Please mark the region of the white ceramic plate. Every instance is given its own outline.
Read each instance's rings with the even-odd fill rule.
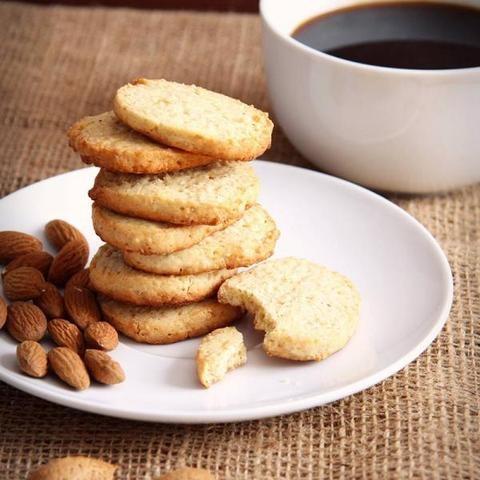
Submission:
[[[322,362],[294,363],[266,357],[260,345],[261,336],[251,329],[248,318],[239,323],[246,336],[249,349],[247,365],[231,373],[221,382],[206,391],[198,384],[193,360],[199,341],[195,339],[168,346],[145,346],[123,339],[120,346],[112,354],[124,367],[127,377],[123,384],[111,387],[96,385],[83,392],[72,391],[51,376],[46,379],[29,378],[18,371],[15,359],[15,344],[6,333],[0,334],[0,379],[31,394],[63,405],[101,414],[150,421],[195,423],[240,421],[288,413],[331,402],[371,386],[396,372],[418,356],[435,338],[446,321],[452,301],[452,279],[448,262],[435,240],[420,224],[398,207],[377,195],[345,181],[309,170],[265,162],[256,162],[255,167],[261,179],[261,201],[275,218],[281,233],[275,256],[294,255],[321,263],[350,277],[359,287],[363,302],[358,330],[345,348]],[[63,218],[76,226],[87,235],[93,253],[102,242],[95,236],[90,219],[90,201],[87,194],[97,170],[89,168],[54,177],[18,191],[0,201],[0,230],[19,230],[43,237],[42,226],[52,218]]]

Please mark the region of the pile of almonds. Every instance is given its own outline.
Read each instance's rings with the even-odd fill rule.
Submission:
[[[98,459],[80,456],[70,456],[51,460],[46,464],[34,471],[28,476],[28,480],[113,480],[117,469],[117,466]],[[162,476],[155,480],[215,480],[215,478],[207,469],[184,467],[176,470],[173,470]]]
[[[45,234],[49,242],[58,252],[55,257],[44,251],[41,242],[35,237],[21,232],[11,231],[0,232],[0,263],[6,265],[2,274],[4,295],[11,302],[8,307],[4,299],[0,297],[0,329],[5,328],[12,338],[21,343],[17,346],[17,358],[20,369],[28,375],[39,378],[47,376],[49,368],[63,381],[75,389],[82,390],[90,387],[90,376],[98,382],[110,385],[122,382],[126,378],[122,367],[106,353],[116,348],[118,341],[117,331],[108,323],[103,321],[94,292],[89,289],[89,275],[86,266],[89,254],[89,246],[83,234],[73,226],[62,220],[52,220],[45,227]],[[39,342],[46,337],[48,331],[50,339],[58,346],[47,352]],[[62,296],[60,288],[65,288]]]
[[[2,275],[4,293],[10,304],[0,297],[0,330],[4,327],[13,339],[19,342],[17,349],[18,364],[22,372],[36,378],[45,377],[50,369],[63,381],[75,389],[82,390],[89,387],[91,377],[98,382],[109,385],[122,382],[125,378],[122,367],[106,353],[116,348],[118,344],[118,333],[109,323],[104,322],[94,293],[89,287],[88,261],[89,249],[86,239],[76,228],[62,220],[53,220],[45,226],[45,233],[49,242],[58,252],[55,257],[44,251],[40,240],[23,232],[9,231],[0,232],[0,263],[5,265]],[[102,460],[79,456],[68,456],[51,460],[30,473],[28,480],[81,480],[86,479],[113,480],[118,467]],[[215,480],[209,471],[202,469],[185,467],[168,472],[157,480]],[[48,337],[57,345],[47,352],[39,342]]]

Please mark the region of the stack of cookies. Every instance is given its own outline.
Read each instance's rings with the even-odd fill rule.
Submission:
[[[82,119],[71,127],[68,134],[71,147],[80,154],[84,162],[102,167],[89,194],[93,201],[93,222],[95,231],[107,243],[99,249],[90,266],[90,282],[97,292],[104,316],[122,333],[140,342],[160,344],[169,343],[204,334],[230,323],[241,315],[239,308],[217,302],[216,293],[221,284],[241,267],[249,266],[272,255],[278,235],[275,223],[263,207],[258,204],[259,181],[248,161],[258,157],[269,147],[273,125],[266,113],[232,98],[197,87],[161,80],[140,79],[119,89],[114,100],[114,111]]]

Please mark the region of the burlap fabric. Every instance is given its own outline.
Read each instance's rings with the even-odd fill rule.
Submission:
[[[480,218],[480,185],[443,195],[398,197],[392,199],[425,224],[446,250],[455,276],[456,297],[451,317],[439,338],[421,357],[395,376],[366,391],[330,405],[279,418],[230,425],[180,426],[123,421],[79,412],[44,402],[0,383],[0,479],[23,479],[28,470],[49,458],[69,454],[97,455],[122,465],[120,479],[145,479],[182,464],[207,467],[221,479],[293,479],[478,478],[480,470],[479,414]],[[118,86],[137,76],[163,77],[188,82],[194,82],[269,109],[261,65],[260,26],[256,15],[137,11],[96,8],[45,7],[5,3],[0,6],[0,105],[0,190],[1,196],[51,175],[81,167],[79,160],[67,147],[64,132],[67,126],[82,115],[97,113],[109,108],[112,94]],[[274,161],[308,166],[277,130],[269,157]]]

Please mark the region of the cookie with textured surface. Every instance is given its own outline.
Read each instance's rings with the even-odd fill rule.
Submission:
[[[133,251],[148,255],[164,255],[191,247],[215,232],[222,230],[235,221],[235,219],[213,225],[177,225],[169,223],[150,221],[119,214],[94,203],[92,207],[92,219],[94,228],[98,236],[107,243],[123,251]]]
[[[152,273],[180,275],[201,273],[207,271],[228,268],[246,267],[270,257],[273,253],[279,233],[273,220],[266,211],[258,204],[248,209],[239,220],[226,228],[207,237],[192,247],[165,255],[146,255],[136,252],[124,252],[123,256],[126,263],[132,267]]]
[[[259,190],[259,181],[252,167],[246,162],[219,162],[205,166],[176,172],[172,174],[154,175],[139,175],[115,173],[102,169],[97,176],[93,187],[89,193],[90,197],[100,205],[116,212],[138,218],[184,225],[203,224],[215,225],[239,218],[247,208],[256,203]]]
[[[202,340],[196,356],[197,371],[198,377],[203,386],[208,387],[221,380],[230,371],[246,363],[247,357],[246,347],[243,340],[243,335],[234,327],[225,327],[216,330],[205,336]]]
[[[117,118],[113,112],[106,112],[98,115],[85,117],[75,123],[68,131],[69,144],[82,158],[85,163],[92,164],[113,171],[140,174],[154,174],[174,171],[191,168],[212,163],[219,159],[213,157],[189,152],[155,142],[124,124]]]
[[[188,151],[228,160],[250,160],[258,157],[270,146],[273,124],[267,113],[263,112],[236,99],[193,85],[187,85],[162,79],[154,80],[140,78],[122,87],[118,90],[114,99],[114,111],[120,120],[135,130],[163,143]]]
[[[214,295],[223,281],[233,275],[237,271],[233,269],[227,269],[208,272],[196,275],[159,275],[140,271],[127,266],[123,261],[121,252],[105,244],[100,248],[90,264],[90,281],[93,288],[98,292],[120,301],[127,302],[138,305],[145,305],[156,306],[166,304],[177,304],[200,301]]]
[[[360,295],[354,284],[345,276],[309,261],[292,257],[267,261],[224,282],[218,293],[218,301],[243,308],[253,314],[255,328],[266,332],[262,346],[268,355],[301,361],[312,360],[322,360],[345,346],[354,333],[359,318],[360,308]]]
[[[206,334],[216,329],[230,324],[242,315],[242,311],[234,306],[220,304],[216,299],[209,299],[194,303],[176,306],[161,306],[157,307],[137,306],[116,301],[101,295],[99,301],[104,317],[110,323],[121,333],[137,342],[151,344],[168,344],[176,342]]]

